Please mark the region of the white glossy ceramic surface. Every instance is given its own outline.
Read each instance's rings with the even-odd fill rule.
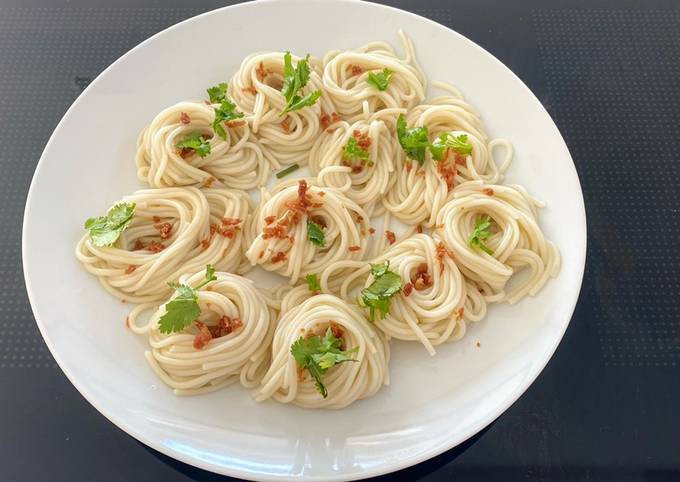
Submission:
[[[50,350],[71,382],[105,417],[142,442],[174,458],[215,472],[251,479],[345,480],[385,473],[420,462],[458,444],[490,423],[520,396],[541,371],[556,348],[570,320],[582,281],[586,243],[585,215],[580,185],[570,155],[554,123],[536,98],[514,74],[486,51],[457,33],[421,17],[376,4],[329,0],[321,2],[295,1],[267,1],[243,4],[204,14],[171,27],[139,45],[103,72],[73,104],[54,132],[39,163],[30,190],[24,219],[23,252],[26,282],[35,317]],[[254,51],[287,49],[320,56],[328,49],[350,48],[378,38],[399,46],[397,31],[402,28],[414,41],[419,61],[430,79],[446,80],[458,86],[481,113],[491,135],[510,138],[517,152],[505,182],[520,183],[548,204],[540,215],[541,226],[562,252],[562,271],[538,296],[513,306],[493,306],[487,319],[471,327],[462,342],[438,347],[438,355],[431,358],[419,343],[392,343],[391,384],[374,397],[340,411],[312,411],[273,403],[256,404],[247,391],[235,385],[215,394],[178,399],[156,378],[143,359],[147,341],[125,330],[123,322],[129,307],[110,297],[74,258],[73,251],[87,217],[101,213],[123,195],[141,187],[135,177],[134,156],[136,135],[157,112],[178,100],[203,97],[205,88],[230,78],[244,56]]]

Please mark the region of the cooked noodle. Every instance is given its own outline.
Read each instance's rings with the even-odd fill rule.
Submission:
[[[126,320],[131,331],[148,337],[147,359],[155,374],[178,395],[196,395],[216,390],[236,382],[254,390],[257,401],[271,399],[310,408],[340,408],[372,395],[389,382],[390,339],[419,342],[433,356],[441,344],[462,339],[471,324],[483,320],[493,303],[514,303],[539,291],[560,269],[560,253],[539,228],[537,217],[542,204],[519,186],[501,185],[514,153],[509,141],[488,136],[480,115],[453,85],[431,82],[445,94],[426,99],[428,80],[417,63],[412,42],[401,31],[402,55],[385,42],[372,42],[354,49],[329,51],[322,58],[261,51],[245,58],[227,83],[208,89],[209,100],[182,101],[161,111],[137,137],[137,177],[151,188],[127,196],[105,216],[88,220],[88,233],[79,240],[75,256],[116,298],[138,304]],[[276,288],[266,289],[241,276],[256,266],[283,277]],[[266,190],[272,169],[281,177],[307,165],[300,179],[289,178]],[[244,191],[260,188],[257,206]]]
[[[302,182],[294,182],[270,196],[265,196],[255,216],[251,230],[255,237],[249,244],[246,256],[252,265],[258,265],[269,271],[274,271],[290,279],[293,285],[299,278],[307,274],[320,272],[333,262],[345,259],[360,260],[364,258],[368,240],[368,217],[362,209],[339,192],[330,188],[323,188],[307,183],[308,188],[301,194]],[[321,247],[314,244],[308,239],[308,219],[324,225],[325,246]],[[304,209],[298,204],[302,198],[310,206]]]
[[[210,189],[200,190],[193,187],[142,190],[125,197],[121,201],[136,203],[136,210],[131,224],[113,247],[99,247],[94,245],[87,234],[80,239],[76,248],[76,255],[88,271],[98,277],[101,284],[115,297],[134,303],[141,303],[163,300],[173,291],[166,283],[177,281],[180,275],[195,272],[210,264],[223,271],[235,271],[241,262],[243,233],[239,226],[247,219],[249,208],[249,198],[245,192],[226,189]],[[219,226],[223,219],[241,220],[224,234],[234,233],[230,238],[211,231],[211,226]],[[160,227],[166,223],[172,227],[166,239],[160,237]]]
[[[335,106],[335,110],[351,123],[366,118],[366,114],[387,109],[409,109],[420,103],[425,98],[426,79],[416,62],[412,42],[400,32],[401,39],[405,52],[405,58],[400,59],[389,44],[382,42],[372,42],[354,50],[340,51],[330,51],[324,56],[323,87]],[[378,91],[366,82],[369,71],[375,71],[389,68],[393,73],[388,88],[384,91]]]
[[[396,180],[394,162],[399,148],[385,123],[379,120],[369,122],[359,121],[352,124],[342,121],[329,133],[323,133],[313,147],[310,156],[310,170],[320,185],[334,187],[360,206],[370,215],[377,214],[373,212],[376,205]],[[343,152],[350,138],[359,138],[363,136],[371,144],[367,147],[369,161],[347,159]]]
[[[139,179],[156,188],[198,184],[209,185],[216,181],[228,187],[246,190],[260,186],[266,182],[270,169],[269,163],[265,159],[262,148],[252,134],[246,121],[234,121],[232,127],[226,126],[227,140],[213,134],[212,125],[215,116],[213,109],[217,105],[207,105],[202,102],[181,102],[163,110],[139,136],[136,160]],[[185,136],[196,132],[210,140],[211,149],[209,154],[203,158],[194,152],[183,155],[177,145]],[[183,116],[187,123],[181,122]]]
[[[358,307],[332,295],[316,295],[282,315],[277,324],[272,345],[272,363],[262,381],[256,400],[261,401],[271,398],[283,403],[290,403],[309,408],[342,408],[357,400],[372,396],[384,385],[389,384],[388,364],[390,355],[389,346],[383,335],[369,323]],[[331,368],[323,378],[328,390],[328,397],[324,398],[319,394],[312,379],[305,375],[300,379],[297,365],[290,351],[290,347],[299,337],[314,334],[323,334],[332,323],[338,325],[343,332],[342,339],[346,348],[359,347],[355,356],[357,361],[344,363]]]
[[[397,181],[384,198],[384,205],[400,220],[409,224],[422,223],[426,226],[433,226],[438,213],[445,204],[452,199],[451,188],[468,180],[483,180],[492,184],[500,181],[512,158],[512,145],[504,139],[495,139],[489,142],[478,115],[470,105],[458,94],[452,94],[436,98],[412,109],[406,117],[408,126],[427,126],[432,141],[441,133],[450,133],[456,136],[466,134],[472,147],[472,153],[466,156],[450,155],[443,161],[435,162],[428,153],[423,167],[418,168],[418,164],[402,155],[397,158],[396,172],[400,173]],[[504,157],[499,167],[494,160],[494,151],[498,148],[504,149]],[[446,176],[450,176],[449,183]]]
[[[404,283],[411,286],[392,298],[390,305],[390,311],[384,318],[377,315],[374,324],[390,337],[402,340],[411,340],[420,341],[431,355],[435,355],[435,346],[447,341],[459,340],[465,333],[464,305],[467,289],[465,283],[450,253],[440,241],[426,234],[415,234],[391,247],[382,255],[373,260],[373,264],[389,262],[389,269],[400,275]],[[369,275],[370,264],[353,263],[358,269],[351,274],[346,276],[340,289],[340,298],[351,299],[356,296],[357,280],[365,280],[362,286],[368,286],[374,279]],[[334,269],[351,267],[349,262],[331,266],[323,276],[328,277]],[[417,281],[419,271],[425,274]]]
[[[281,92],[283,82],[284,52],[269,52],[251,55],[244,59],[238,71],[231,79],[229,90],[234,100],[248,117],[253,131],[257,134],[266,156],[273,165],[297,163],[301,165],[306,164],[310,150],[321,131],[320,118],[322,112],[331,112],[335,109],[326,94],[322,92],[322,98],[313,106],[281,115],[287,102]],[[322,89],[320,61],[310,57],[311,74],[309,81],[301,93],[306,94]],[[293,64],[299,62],[300,58],[293,56]]]
[[[211,337],[205,346],[201,346],[200,328],[195,322],[180,333],[164,334],[159,331],[158,321],[165,312],[165,306],[161,305],[151,318],[147,325],[139,328],[136,324],[136,312],[131,313],[128,322],[137,332],[148,333],[151,350],[146,352],[146,357],[154,372],[178,395],[193,395],[216,390],[239,380],[244,387],[251,388],[258,384],[267,368],[270,354],[269,347],[273,333],[276,311],[270,308],[264,296],[258,291],[250,280],[232,274],[217,272],[217,279],[196,293],[201,311],[200,322],[210,329],[215,329],[222,318],[238,322],[239,326],[229,333],[219,337]],[[204,270],[194,275],[181,277],[180,282],[190,286],[198,284],[204,276]]]
[[[525,296],[536,294],[550,277],[556,276],[559,270],[560,260],[559,252],[551,242],[546,240],[535,219],[536,208],[542,205],[519,187],[486,184],[477,181],[462,184],[455,189],[453,201],[444,206],[437,219],[438,231],[446,243],[453,251],[455,260],[466,277],[486,288],[485,295],[493,298],[493,301],[507,301],[512,305]],[[471,246],[468,240],[476,220],[483,216],[488,216],[498,228],[485,243],[493,251],[491,255]],[[506,285],[512,276],[525,268],[529,268],[529,276],[506,292]]]

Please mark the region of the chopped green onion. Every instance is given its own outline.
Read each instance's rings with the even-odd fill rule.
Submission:
[[[280,179],[295,171],[301,167],[297,164],[292,164],[285,169],[277,173],[276,174],[276,179]]]

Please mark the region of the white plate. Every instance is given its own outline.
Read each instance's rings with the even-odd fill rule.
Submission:
[[[586,243],[585,213],[579,181],[568,150],[551,118],[527,87],[493,56],[457,33],[429,20],[389,7],[355,1],[291,2],[266,1],[239,5],[204,14],[171,27],[137,46],[102,73],[73,104],[54,132],[38,164],[26,205],[23,235],[23,259],[27,287],[35,317],[50,350],[69,379],[90,403],[119,427],[147,445],[174,458],[211,471],[249,479],[276,480],[299,478],[310,480],[355,479],[385,473],[420,462],[452,447],[484,428],[520,396],[541,371],[556,348],[572,315],[582,280]],[[430,357],[420,344],[393,343],[392,384],[373,398],[339,411],[313,411],[273,403],[256,404],[245,389],[235,386],[204,396],[178,399],[156,378],[142,357],[147,341],[123,328],[128,307],[111,298],[77,262],[73,252],[86,218],[102,212],[123,195],[139,188],[133,161],[137,133],[158,111],[179,100],[202,97],[206,87],[228,79],[245,56],[254,51],[287,49],[321,56],[326,50],[355,47],[372,40],[386,40],[399,47],[397,29],[403,29],[415,42],[418,58],[429,78],[454,82],[480,111],[491,135],[508,137],[517,151],[506,181],[520,183],[549,205],[540,214],[540,224],[562,253],[562,271],[538,296],[514,306],[493,306],[487,319],[472,327],[461,342],[438,347],[438,356]]]

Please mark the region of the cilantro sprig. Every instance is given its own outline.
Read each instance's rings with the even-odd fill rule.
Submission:
[[[220,103],[226,99],[227,92],[228,88],[228,83],[221,83],[216,86],[211,87],[207,89],[208,96],[211,103]]]
[[[321,288],[319,280],[317,275],[315,274],[310,274],[305,277],[305,278],[308,288],[311,293],[316,294],[320,292]]]
[[[377,89],[381,91],[385,91],[388,87],[390,79],[393,73],[389,68],[385,68],[381,71],[377,72],[369,72],[368,75],[367,82],[372,85]]]
[[[446,142],[447,146],[451,148],[460,154],[471,154],[472,150],[472,145],[468,141],[468,135],[464,134],[461,134],[457,136],[453,136],[452,134],[448,134]]]
[[[236,104],[231,101],[227,96],[228,88],[228,83],[221,83],[216,86],[211,87],[207,89],[207,93],[212,104],[220,104],[218,108],[213,108],[215,116],[212,126],[215,133],[225,140],[227,139],[227,133],[222,123],[245,117],[243,113],[238,111]],[[205,155],[210,152],[209,149]]]
[[[185,284],[173,283],[167,283],[170,287],[177,291],[177,296],[165,305],[166,311],[159,320],[159,332],[166,334],[181,331],[197,319],[201,312],[196,291],[203,287],[208,283],[217,279],[215,275],[215,268],[211,265],[207,265],[204,279],[200,284],[193,288]]]
[[[284,54],[284,77],[281,91],[286,100],[286,105],[281,115],[301,109],[304,107],[313,105],[321,97],[321,90],[316,90],[303,96],[297,94],[308,83],[311,71],[309,65],[309,54],[303,59],[299,60],[295,68],[292,66],[292,57],[289,51]]]
[[[441,161],[445,158],[448,147],[446,144],[447,133],[441,133],[429,147],[432,157],[436,161]]]
[[[401,291],[402,287],[402,280],[398,274],[389,270],[389,261],[382,264],[371,264],[371,270],[374,280],[369,286],[361,291],[361,298],[359,301],[360,307],[369,308],[369,319],[374,322],[375,316],[375,310],[379,311],[381,319],[385,317],[389,312],[390,299]]]
[[[321,247],[325,247],[325,236],[321,226],[313,221],[309,220],[307,222],[307,237],[310,242],[317,246]]]
[[[123,231],[128,227],[132,220],[136,207],[136,203],[127,203],[123,202],[117,204],[107,211],[106,216],[87,219],[83,226],[89,231],[92,244],[99,247],[111,246],[115,243]]]
[[[328,328],[324,337],[316,335],[308,338],[300,337],[291,345],[290,351],[298,366],[303,369],[307,369],[310,374],[315,380],[315,385],[320,394],[325,398],[329,395],[323,381],[323,376],[327,370],[340,363],[351,361],[359,361],[351,357],[358,352],[358,346],[346,351],[341,351],[341,339],[334,336],[332,330]]]
[[[430,146],[431,155],[434,160],[439,161],[443,160],[446,154],[446,150],[449,148],[460,154],[466,155],[472,153],[472,146],[468,141],[468,137],[466,134],[462,134],[455,136],[450,133],[441,133]]]
[[[444,159],[446,154],[447,149],[451,149],[460,154],[466,155],[472,153],[472,145],[469,143],[467,134],[454,135],[451,133],[441,133],[431,144],[429,140],[429,133],[426,126],[408,128],[406,122],[404,115],[401,113],[397,120],[396,128],[399,141],[403,149],[409,158],[418,162],[420,166],[424,165],[426,149],[430,150],[432,157],[435,161],[440,161]]]
[[[215,117],[212,125],[213,129],[222,139],[227,140],[227,133],[222,123],[243,118],[244,114],[236,110],[236,105],[225,97],[221,102],[219,108],[214,108]]]
[[[426,126],[407,128],[406,120],[403,114],[399,115],[396,126],[398,139],[403,149],[409,158],[415,160],[422,166],[425,160],[425,154],[426,150],[430,145],[428,134],[428,130]]]
[[[472,247],[477,247],[489,255],[493,255],[494,251],[489,248],[484,242],[491,234],[490,230],[491,220],[489,216],[484,216],[475,222],[475,227],[469,238],[469,245]]]
[[[192,132],[186,136],[179,142],[176,145],[177,148],[183,148],[192,149],[202,158],[207,156],[211,151],[211,146],[209,140],[205,139],[201,133],[197,132]]]
[[[359,146],[356,138],[350,137],[343,151],[343,158],[347,160],[369,160],[369,155],[368,151]]]

